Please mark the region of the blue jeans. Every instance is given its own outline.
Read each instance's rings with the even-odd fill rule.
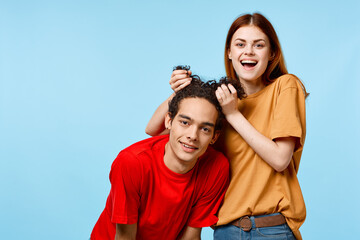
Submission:
[[[252,229],[247,232],[238,227],[230,224],[217,227],[214,232],[214,240],[237,240],[235,239],[244,240],[272,240],[296,240],[291,230],[286,223],[281,225],[269,227],[257,228],[255,225],[254,218],[262,216],[251,216],[250,219],[252,223]],[[269,215],[275,215],[279,213],[277,213]],[[262,215],[265,216],[270,216],[268,215]]]

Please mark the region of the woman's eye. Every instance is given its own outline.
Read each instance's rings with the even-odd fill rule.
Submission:
[[[237,43],[236,46],[242,47],[246,44],[241,43]]]
[[[261,48],[265,46],[262,44],[256,44],[255,47],[257,48]]]

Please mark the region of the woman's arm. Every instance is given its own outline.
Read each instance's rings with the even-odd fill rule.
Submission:
[[[237,97],[235,88],[231,85],[227,86],[223,85],[216,90],[216,95],[221,106],[222,106],[223,112],[227,120],[232,126],[259,156],[278,172],[285,170],[289,164],[294,151],[296,141],[296,137],[285,137],[272,140],[263,135],[253,127],[237,108]]]
[[[174,70],[172,73],[169,83],[174,92],[170,97],[166,100],[157,108],[147,125],[145,130],[146,134],[151,135],[149,136],[154,136],[166,134],[168,133],[168,131],[165,127],[164,122],[165,116],[168,111],[168,102],[172,99],[176,92],[180,90],[190,84],[191,80],[191,77],[188,77],[193,73],[189,70]]]
[[[151,136],[163,135],[168,133],[167,129],[165,129],[165,123],[164,125],[165,116],[168,111],[168,102],[171,101],[171,100],[174,95],[174,92],[170,97],[161,104],[155,111],[147,125],[145,131],[145,133]]]

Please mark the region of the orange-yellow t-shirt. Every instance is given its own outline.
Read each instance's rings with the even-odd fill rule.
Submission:
[[[297,137],[297,142],[292,159],[287,169],[282,172],[277,172],[260,157],[254,151],[230,125],[226,124],[223,132],[217,142],[217,148],[223,152],[230,161],[231,171],[231,181],[225,196],[224,202],[219,212],[219,220],[217,225],[223,225],[243,216],[248,215],[261,215],[279,212],[283,214],[297,239],[302,239],[299,229],[306,217],[306,210],[302,194],[297,177],[297,173],[303,148],[306,133],[305,112],[305,97],[301,86],[298,80],[294,75],[287,74],[280,77],[260,91],[250,95],[238,102],[238,108],[247,120],[262,134],[272,140],[282,137]]]

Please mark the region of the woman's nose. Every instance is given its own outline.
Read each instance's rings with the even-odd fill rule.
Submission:
[[[250,55],[254,54],[253,47],[252,45],[248,44],[247,46],[246,44],[245,50],[244,50],[246,54]]]

